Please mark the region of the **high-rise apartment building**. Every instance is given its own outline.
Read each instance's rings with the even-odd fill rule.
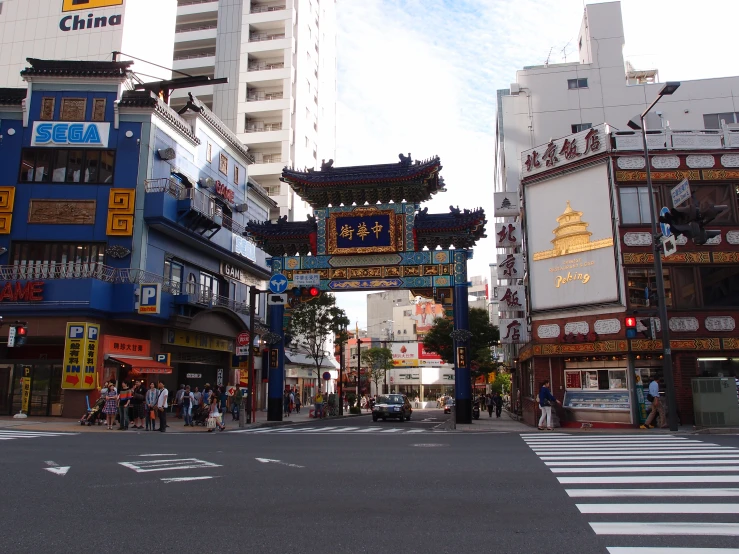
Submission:
[[[283,167],[318,168],[322,160],[334,159],[335,149],[336,61],[335,0],[178,0],[173,69],[191,75],[204,75],[230,79],[228,84],[211,86],[197,91],[198,98],[209,106],[238,136],[255,158],[249,175],[261,184],[279,204],[270,216],[293,216],[295,197],[289,186],[279,180]],[[176,108],[187,101],[187,89],[173,94],[172,105]],[[306,211],[298,207],[299,218]]]
[[[26,86],[19,76],[28,58],[79,60],[110,60],[114,51],[123,52],[119,59],[138,58],[132,68],[144,80],[191,76],[228,77],[229,83],[174,90],[169,103],[175,110],[185,106],[190,91],[219,116],[248,148],[256,161],[250,168],[250,176],[261,184],[278,204],[269,217],[287,216],[292,220],[295,207],[294,192],[279,179],[283,167],[314,168],[335,157],[336,56],[335,0],[0,0],[0,87]],[[299,219],[308,210],[297,205]]]

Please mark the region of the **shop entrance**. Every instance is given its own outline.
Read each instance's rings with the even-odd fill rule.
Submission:
[[[62,362],[52,363],[53,362],[42,363],[34,362],[0,366],[0,413],[12,415],[22,411],[30,416],[57,416],[61,415],[63,400],[61,385],[62,375]]]

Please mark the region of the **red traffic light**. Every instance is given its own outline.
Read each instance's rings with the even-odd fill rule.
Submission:
[[[317,287],[311,287],[309,290],[309,295],[312,297],[316,297],[320,295],[320,289]]]
[[[625,327],[628,328],[636,328],[637,325],[637,321],[635,317],[626,317],[624,321],[625,323]]]
[[[27,333],[27,328],[24,326],[20,326],[16,328],[16,334],[21,336],[25,336]]]

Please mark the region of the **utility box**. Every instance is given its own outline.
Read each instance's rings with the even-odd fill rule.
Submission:
[[[705,427],[728,426],[739,426],[739,402],[736,379],[732,377],[707,377],[692,379],[693,402],[696,425]]]

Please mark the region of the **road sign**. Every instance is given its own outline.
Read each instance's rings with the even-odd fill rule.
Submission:
[[[270,291],[276,294],[284,293],[288,285],[288,281],[285,275],[279,273],[274,275],[273,275],[269,282],[269,287]]]
[[[223,385],[223,380],[224,370],[221,368],[217,370],[216,384],[219,386]]]
[[[237,346],[235,349],[235,355],[238,356],[248,356],[249,354],[249,347],[248,345],[246,346]]]
[[[238,346],[248,346],[250,341],[250,336],[248,332],[241,332],[237,337],[236,341]]]
[[[327,371],[323,373],[322,378],[323,376],[324,381],[328,381],[331,379],[331,375],[330,372]]]
[[[293,274],[293,284],[296,286],[307,286],[320,285],[320,274],[316,273],[311,273],[307,274]]]
[[[284,293],[285,294],[267,294],[267,301],[268,305],[287,305],[288,299],[288,294]]]
[[[662,237],[662,244],[665,258],[673,254],[677,253],[677,246],[676,241],[674,236],[667,237]]]
[[[677,207],[687,200],[691,199],[691,193],[689,181],[687,179],[683,179],[678,185],[671,189],[671,195],[674,207]]]
[[[8,340],[7,346],[10,347],[14,347],[15,345],[16,332],[16,328],[13,324],[9,327]]]
[[[670,225],[666,223],[661,223],[660,221],[660,226],[662,234],[665,238],[671,236],[671,232]],[[660,211],[660,216],[664,216],[670,213],[670,210],[666,207],[662,207]]]
[[[237,388],[237,387],[233,386],[229,386],[226,391],[228,397],[229,396],[233,396],[236,394]]]

